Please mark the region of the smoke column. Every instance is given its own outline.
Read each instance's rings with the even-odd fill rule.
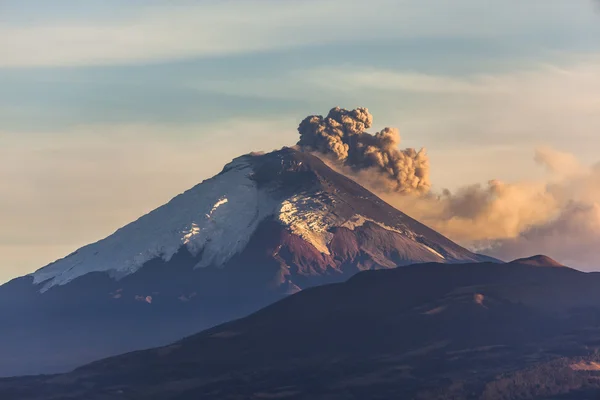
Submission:
[[[406,194],[423,194],[428,192],[430,188],[429,171],[429,161],[425,149],[418,151],[412,148],[402,150],[398,149],[400,142],[399,130],[387,127],[373,135],[365,131],[372,126],[373,118],[366,108],[359,108],[352,110],[334,107],[326,117],[315,115],[305,118],[298,127],[300,138],[298,145],[305,150],[319,152],[328,156],[348,167],[355,173],[365,171],[376,175],[377,186],[382,186],[387,191]]]

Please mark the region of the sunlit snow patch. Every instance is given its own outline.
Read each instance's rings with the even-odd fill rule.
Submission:
[[[183,244],[188,244],[194,236],[200,233],[200,229],[196,223],[192,223],[190,229],[182,232],[184,234],[183,238],[182,236]]]
[[[295,196],[283,201],[279,210],[278,218],[281,223],[289,228],[293,234],[299,236],[311,244],[320,252],[326,254],[330,254],[327,245],[331,240],[333,236],[329,231],[331,227],[336,225],[336,220],[328,210],[330,205],[333,204],[333,200],[323,193],[317,193],[311,196],[307,195]]]
[[[216,210],[216,209],[222,205],[227,203],[228,201],[229,200],[225,197],[223,197],[216,202],[212,208],[209,214],[206,215],[209,217],[213,216],[212,215]]]

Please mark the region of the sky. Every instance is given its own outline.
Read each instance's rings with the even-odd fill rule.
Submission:
[[[470,248],[491,243],[496,256],[516,256],[528,251],[555,251],[557,258],[583,269],[595,269],[591,250],[546,240],[549,236],[577,234],[600,239],[600,223],[582,230],[580,224],[555,226],[576,206],[587,207],[600,222],[596,185],[600,140],[600,5],[594,0],[371,0],[367,2],[345,0],[0,0],[0,282],[29,273],[91,242],[98,240],[217,172],[234,157],[256,150],[267,151],[296,143],[298,123],[309,114],[326,114],[331,107],[367,107],[374,116],[374,128],[399,127],[403,147],[428,148],[434,193],[447,189],[459,194],[479,183],[484,188],[491,179],[509,183],[522,199],[522,189],[542,188],[526,198],[527,214],[500,235],[473,237],[469,232],[491,219],[486,213],[477,223],[457,230],[455,222],[423,210],[400,201],[414,215]],[[493,204],[494,219],[511,220],[515,203]],[[538,201],[551,204],[548,213],[529,218]],[[559,229],[553,235],[542,229]]]

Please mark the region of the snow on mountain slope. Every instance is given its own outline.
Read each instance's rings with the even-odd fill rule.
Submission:
[[[283,225],[288,226],[293,233],[307,241],[324,254],[330,254],[329,250],[327,246],[333,236],[329,231],[330,228],[341,224],[340,218],[331,212],[330,208],[335,205],[335,200],[325,193],[319,192],[311,196],[305,195],[294,196],[282,202],[279,212],[278,219]]]
[[[244,247],[261,220],[267,215],[272,214],[276,205],[272,200],[258,189],[256,182],[251,179],[252,166],[243,157],[227,165],[225,172],[198,185],[173,199],[168,203],[124,227],[99,242],[83,247],[65,258],[57,261],[33,273],[34,283],[44,283],[42,292],[56,285],[63,285],[80,276],[94,271],[107,271],[116,278],[133,273],[146,262],[156,257],[160,257],[167,261],[184,245],[194,256],[203,251],[202,258],[198,267],[205,267],[211,265],[221,265]]]
[[[437,261],[441,262],[480,261],[477,256],[393,208],[354,182],[333,171],[314,156],[287,148],[279,151],[263,155],[248,155],[237,158],[227,165],[220,174],[203,182],[99,242],[84,247],[70,255],[47,266],[32,274],[34,283],[40,284],[42,293],[57,285],[63,285],[91,272],[107,272],[111,277],[118,279],[136,272],[148,262],[158,258],[168,261],[183,248],[198,259],[195,268],[222,267],[235,255],[242,252],[263,220],[270,218],[334,262],[330,247],[337,228],[344,228],[361,235],[356,230],[368,222],[403,239],[374,239],[373,247],[378,240],[391,240],[389,257],[401,253],[407,255],[403,262]],[[389,259],[379,257],[375,262],[387,267],[398,265]]]

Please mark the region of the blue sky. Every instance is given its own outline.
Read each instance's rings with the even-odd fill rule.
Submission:
[[[600,70],[600,15],[592,0],[467,0],[395,1],[287,0],[127,0],[1,0],[0,5],[0,111],[0,220],[0,265],[6,266],[4,278],[30,271],[112,231],[217,171],[234,156],[255,150],[268,150],[296,142],[296,124],[307,114],[326,113],[332,106],[367,106],[375,117],[375,129],[388,125],[400,127],[404,146],[427,147],[432,160],[432,178],[435,188],[454,188],[495,178],[511,181],[537,179],[545,173],[533,163],[534,148],[545,145],[575,154],[583,164],[598,162]]]

